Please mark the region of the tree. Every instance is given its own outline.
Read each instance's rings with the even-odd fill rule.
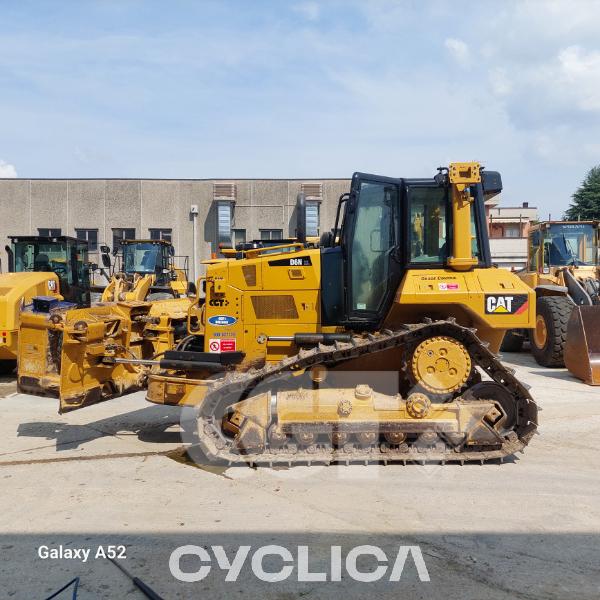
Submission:
[[[572,196],[573,200],[565,214],[565,219],[570,220],[589,220],[600,219],[600,165],[591,169],[587,174],[582,184]]]

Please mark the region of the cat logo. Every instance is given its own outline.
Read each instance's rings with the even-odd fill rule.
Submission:
[[[485,299],[485,314],[521,314],[527,309],[528,303],[528,295],[496,295],[486,294]]]

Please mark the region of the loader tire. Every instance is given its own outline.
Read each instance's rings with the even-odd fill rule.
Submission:
[[[524,341],[523,335],[519,335],[512,332],[512,330],[508,330],[504,337],[500,348],[501,352],[521,352]]]
[[[530,331],[531,352],[539,365],[547,367],[564,367],[564,350],[566,341],[567,327],[574,305],[567,296],[545,296],[537,299],[536,308],[536,328]]]

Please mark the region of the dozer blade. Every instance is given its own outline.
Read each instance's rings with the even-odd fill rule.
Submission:
[[[565,365],[571,373],[589,385],[600,385],[600,306],[576,306],[573,310],[568,325],[564,356]]]

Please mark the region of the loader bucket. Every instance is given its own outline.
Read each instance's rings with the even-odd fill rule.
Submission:
[[[565,365],[571,373],[589,385],[600,385],[600,306],[576,306],[573,310],[567,328],[567,334],[564,355]]]

